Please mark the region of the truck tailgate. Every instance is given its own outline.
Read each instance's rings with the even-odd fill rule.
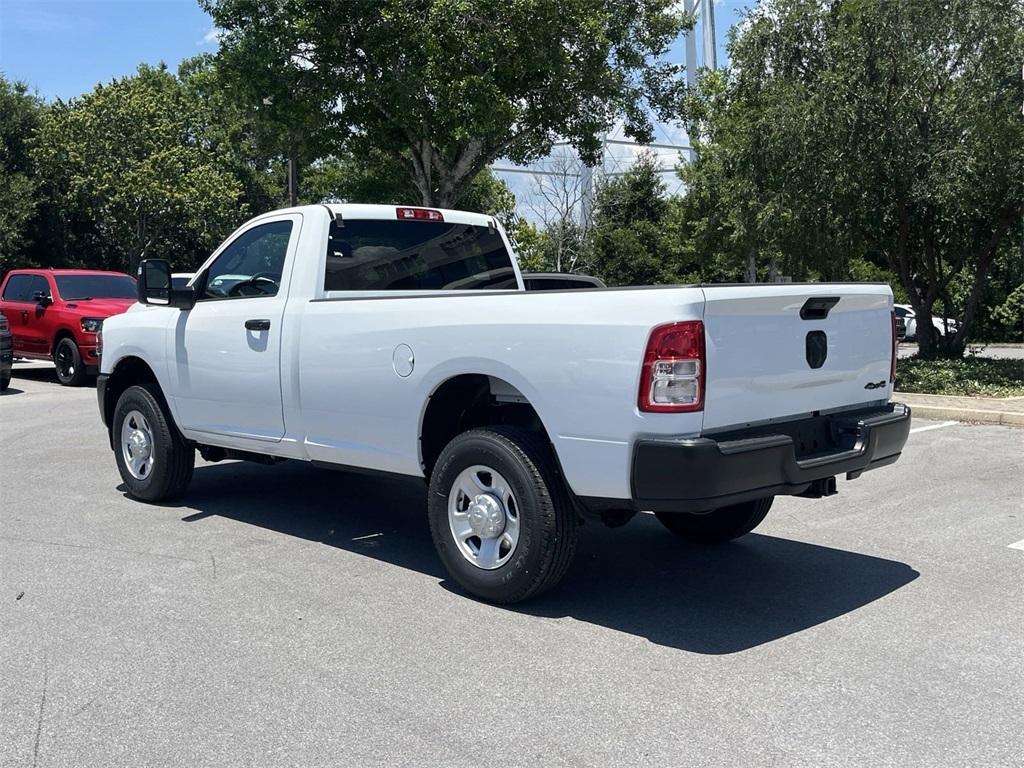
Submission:
[[[891,395],[890,372],[892,348],[891,289],[884,284],[776,284],[766,285],[704,287],[707,352],[706,387],[703,432],[886,400]]]

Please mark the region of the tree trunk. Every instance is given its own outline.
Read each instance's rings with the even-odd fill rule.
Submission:
[[[293,151],[287,160],[287,192],[290,207],[295,207],[298,203],[298,185],[297,162]]]
[[[135,240],[133,247],[128,259],[128,273],[132,275],[136,274],[142,259],[145,258],[145,252],[149,244],[146,237],[147,233],[147,224],[145,212],[140,204],[137,214]]]
[[[917,302],[912,301],[916,317],[916,329],[918,348],[918,356],[927,359],[932,359],[939,356],[939,343],[938,333],[933,324],[932,305],[919,299]]]
[[[748,253],[744,278],[745,282],[752,283],[757,283],[756,254],[752,248]]]
[[[932,322],[932,308],[938,292],[936,286],[929,285],[930,281],[923,281],[915,268],[910,236],[912,219],[915,213],[905,201],[899,200],[896,206],[898,223],[895,249],[890,254],[890,264],[897,273],[915,313],[918,356],[924,358],[933,358],[938,354],[936,332]]]
[[[1006,210],[998,220],[990,237],[977,251],[975,277],[971,291],[965,303],[963,318],[956,335],[948,340],[947,351],[957,357],[962,357],[973,333],[976,314],[996,250],[1012,224],[1024,214],[1024,209],[1018,207]]]
[[[426,139],[419,139],[410,145],[410,157],[406,159],[413,183],[421,196],[421,204],[426,207],[453,208],[467,191],[473,180],[486,165],[489,158],[480,140],[469,140],[457,148],[451,161]]]

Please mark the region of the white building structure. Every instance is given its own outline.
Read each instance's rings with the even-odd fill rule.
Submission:
[[[675,172],[679,161],[693,160],[693,152],[683,125],[654,121],[654,142],[641,145],[626,135],[619,124],[602,137],[602,159],[592,168],[584,164],[572,148],[565,143],[557,143],[548,158],[526,165],[518,166],[506,161],[499,161],[490,168],[506,182],[516,196],[518,213],[535,224],[543,226],[551,213],[560,215],[558,208],[572,207],[584,225],[588,221],[596,182],[600,177],[621,175],[630,169],[638,156],[644,153],[652,155],[656,160],[669,192],[678,191],[682,185]],[[714,13],[715,0],[681,0],[685,10],[696,15],[697,21],[693,30],[681,36],[670,55],[679,55],[684,61],[687,82],[691,84],[699,67],[717,68],[717,42]]]

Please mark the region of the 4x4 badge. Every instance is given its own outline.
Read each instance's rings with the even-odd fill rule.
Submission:
[[[873,390],[883,388],[886,386],[887,382],[884,380],[876,382],[869,382],[863,387],[868,390]]]

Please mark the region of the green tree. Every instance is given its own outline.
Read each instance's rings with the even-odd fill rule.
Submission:
[[[1024,283],[1014,289],[1008,296],[1006,300],[993,311],[994,320],[1001,325],[1009,338],[1015,341],[1024,340]]]
[[[307,168],[304,174],[301,202],[314,203],[328,201],[406,205],[418,204],[418,193],[398,160],[378,150],[374,150],[358,156],[346,151],[317,161]],[[515,224],[515,196],[504,182],[485,167],[473,180],[459,204],[460,209],[494,215],[506,228]]]
[[[68,103],[59,101],[50,108],[37,134],[32,154],[51,188],[54,202],[67,215],[62,254],[56,255],[65,263],[133,270],[140,257],[162,256],[183,267],[192,266],[213,248],[226,233],[246,216],[242,185],[232,170],[231,152],[217,137],[194,94],[166,69],[141,66],[136,75],[112,82]]]
[[[319,1],[200,0],[223,31],[219,60],[252,102],[273,104],[273,120],[289,122],[293,133],[328,131],[357,155],[377,149],[401,163],[424,205],[450,207],[462,198],[478,173],[500,156],[522,163],[546,155],[557,137],[568,139],[590,161],[597,160],[599,134],[621,119],[630,135],[649,140],[652,130],[648,106],[665,115],[678,109],[681,67],[666,60],[667,49],[689,22],[674,0],[476,0],[435,0],[417,4],[394,0],[354,0],[342,6]]]
[[[37,129],[43,113],[41,101],[31,94],[23,83],[9,81],[0,74],[0,275],[13,267],[22,265],[26,259],[26,249],[30,243],[30,231],[32,220],[36,213],[38,200],[38,183],[27,145]]]
[[[589,238],[587,268],[611,286],[660,284],[678,282],[681,272],[679,238],[671,225],[672,205],[665,195],[665,183],[660,179],[654,158],[644,155],[626,173],[603,181],[597,189]]]
[[[226,81],[215,65],[215,58],[210,54],[203,54],[183,61],[178,70],[178,79],[194,115],[191,119],[198,127],[202,138],[201,143],[221,165],[237,179],[243,190],[243,200],[253,214],[288,205],[285,161],[261,132],[266,126],[264,116],[237,97],[230,81]]]
[[[800,276],[840,277],[858,260],[887,266],[897,277],[918,315],[921,355],[961,355],[974,330],[991,268],[1002,241],[1018,227],[1024,210],[1024,125],[1021,120],[1020,62],[1024,59],[1024,5],[1018,0],[965,0],[893,3],[882,0],[819,3],[811,0],[764,0],[730,36],[730,69],[704,77],[687,102],[691,133],[698,141],[699,160],[683,172],[693,197],[692,208],[706,223],[701,234],[739,260],[762,255]],[[933,333],[931,318],[938,308],[961,319],[959,334],[941,340]]]

